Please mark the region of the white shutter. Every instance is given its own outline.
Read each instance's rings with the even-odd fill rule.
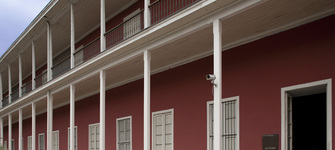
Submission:
[[[90,141],[89,142],[90,150],[99,150],[99,124],[93,124],[95,125],[90,125],[89,128],[89,136],[90,134],[89,139]]]
[[[44,134],[39,134],[38,138],[39,137],[38,139],[39,141],[39,150],[44,150],[45,148],[45,141]]]
[[[153,149],[156,150],[173,150],[173,115],[172,110],[167,111],[159,112],[153,115]]]
[[[95,137],[96,143],[96,150],[97,150],[101,149],[99,148],[100,144],[100,138],[99,140],[100,134],[99,124],[98,126],[97,124],[96,129],[96,139]]]
[[[27,146],[28,144],[28,150],[32,150],[32,136],[28,136],[28,137],[27,143],[28,141]]]
[[[155,129],[154,134],[155,135],[154,138],[155,141],[154,142],[155,150],[163,150],[163,115],[157,115],[154,117],[155,121],[154,119],[155,124],[154,129]]]
[[[172,114],[171,113],[167,113],[166,115],[165,113],[165,150],[172,150],[173,130]]]
[[[57,131],[53,131],[52,136],[53,144],[52,142],[53,147],[52,145],[52,150],[59,150],[59,132]]]
[[[117,121],[117,150],[130,150],[132,149],[131,144],[131,116],[127,116],[129,117],[118,118]]]

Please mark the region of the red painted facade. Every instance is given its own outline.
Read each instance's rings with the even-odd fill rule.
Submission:
[[[223,98],[235,96],[240,96],[240,150],[256,150],[262,148],[262,134],[281,134],[281,88],[288,86],[326,79],[335,78],[335,71],[334,67],[335,61],[335,29],[335,14],[321,20],[240,46],[223,52]],[[205,75],[213,72],[213,60],[211,56],[153,75],[151,82],[151,112],[174,108],[174,150],[204,150],[207,146],[207,118],[206,102],[212,100],[212,84],[205,80]],[[116,119],[121,117],[132,116],[132,144],[133,150],[143,150],[143,79],[106,91],[106,149],[116,149]],[[99,122],[99,94],[98,94],[76,102],[75,123],[78,128],[78,150],[88,149],[88,125]],[[69,126],[69,104],[60,108],[55,109],[53,115],[53,130],[59,130],[60,142],[60,149],[67,149],[67,130]],[[36,133],[46,133],[46,113],[37,116],[37,123]],[[27,136],[31,134],[31,118],[23,122],[24,147],[27,147]],[[18,126],[16,122],[13,126],[13,136],[17,148]],[[8,127],[4,127],[4,140],[8,142]],[[333,114],[333,127],[335,123]]]

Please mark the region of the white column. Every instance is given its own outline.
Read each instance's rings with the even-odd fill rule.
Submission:
[[[32,104],[32,150],[36,150],[36,105],[34,101]]]
[[[144,3],[144,28],[146,28],[150,26],[150,22],[151,20],[150,15],[150,11],[149,7],[150,3],[150,0],[145,0]]]
[[[3,119],[4,118],[0,117],[0,145],[3,145]]]
[[[104,70],[101,70],[100,73],[100,150],[105,150],[105,84],[106,74]]]
[[[0,71],[0,108],[2,108],[3,92],[2,79],[2,74]]]
[[[49,22],[47,22],[47,81],[50,81],[52,78],[52,71],[51,69],[53,64],[52,63],[52,33],[51,26]]]
[[[33,40],[32,45],[32,90],[34,90],[36,86],[35,77],[36,77],[36,73],[35,58],[35,44]]]
[[[20,53],[19,55],[19,97],[23,96],[22,95],[22,58]]]
[[[222,114],[221,102],[222,96],[222,30],[221,21],[216,19],[213,23],[214,45],[214,75],[216,76],[214,89],[214,124],[213,130],[214,140],[213,145],[214,149],[212,150],[221,150],[222,144],[221,145],[222,137],[221,135],[222,131],[222,120],[221,122]]]
[[[19,109],[19,139],[18,140],[19,144],[18,142],[19,148],[19,150],[23,150],[22,139],[23,138],[22,135],[22,109]]]
[[[47,93],[47,150],[52,150],[52,139],[53,123],[53,97],[50,92],[49,90]]]
[[[70,86],[70,150],[75,150],[74,135],[75,135],[74,133],[75,117],[75,87],[72,83]]]
[[[11,101],[11,96],[12,92],[11,81],[11,73],[10,64],[8,64],[8,101],[10,105]]]
[[[144,150],[150,150],[150,117],[151,119],[150,110],[150,80],[151,64],[150,66],[151,58],[151,54],[149,51],[145,51],[144,54]]]
[[[75,46],[75,29],[74,14],[74,10],[73,6],[74,7],[72,3],[71,6],[71,58],[70,56],[71,62],[71,68],[73,68],[75,64],[74,63],[75,59],[74,61]]]
[[[11,140],[12,138],[12,117],[10,113],[8,115],[8,144],[7,142],[8,146],[8,150],[12,150]]]
[[[101,35],[100,39],[101,45],[101,51],[107,50],[106,49],[106,39],[105,35],[104,35],[106,31],[105,22],[106,22],[105,19],[105,0],[101,0],[101,14],[100,12],[101,20]]]

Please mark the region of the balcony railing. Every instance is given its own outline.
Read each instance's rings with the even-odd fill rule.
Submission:
[[[201,0],[157,0],[149,6],[151,17],[151,24],[155,24],[176,13],[186,8],[199,1]]]
[[[6,97],[3,98],[2,103],[2,107],[4,107],[8,105],[9,104],[9,100],[7,95]]]
[[[129,19],[123,22],[105,33],[106,41],[106,47],[107,49],[114,46],[144,30],[144,14],[142,9],[140,12]],[[157,0],[149,6],[151,17],[151,23],[152,25],[163,20],[201,0]],[[74,54],[75,58],[75,66],[76,66],[86,61],[96,55],[100,53],[100,37],[97,38],[85,46]]]
[[[136,14],[132,17],[113,28],[105,33],[106,41],[106,49],[110,48],[118,44],[131,37],[144,30],[144,16],[143,9]],[[153,25],[194,4],[201,0],[157,0],[149,6],[150,12],[151,25]],[[86,61],[99,54],[101,50],[100,45],[100,36],[78,51],[74,53],[74,62],[76,66]],[[52,79],[66,72],[71,69],[71,61],[69,56],[67,58],[54,65],[52,68]],[[42,85],[47,82],[47,72],[43,72],[34,79],[36,84],[36,89]],[[32,90],[32,82],[29,82],[22,86],[22,95],[26,94]],[[11,95],[11,101],[16,101],[19,97],[19,90],[15,90]],[[10,103],[7,95],[2,101],[2,108]]]
[[[11,102],[12,102],[16,101],[19,97],[19,90],[18,89],[14,91],[11,93]]]
[[[106,39],[106,47],[108,48],[112,47],[117,44],[129,38],[138,33],[144,29],[143,18],[144,20],[143,14],[143,10],[129,19],[123,22],[107,32],[106,33],[105,35]]]
[[[21,87],[22,91],[22,96],[25,95],[31,91],[32,91],[32,82],[30,81],[28,82]]]
[[[37,88],[44,84],[47,80],[47,72],[43,72],[42,74],[38,75],[35,79],[36,88]]]
[[[84,62],[100,53],[100,37],[98,37],[98,38],[94,40],[75,53],[74,54],[75,62],[75,66],[76,66]]]
[[[57,64],[55,64],[52,68],[52,77],[55,78],[58,76],[63,74],[69,70],[70,70],[71,64],[70,66],[71,60],[70,62],[70,57],[68,57],[66,58]]]

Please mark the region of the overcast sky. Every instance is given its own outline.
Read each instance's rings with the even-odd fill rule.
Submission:
[[[50,0],[0,0],[0,57],[26,28],[39,13],[47,4]]]

